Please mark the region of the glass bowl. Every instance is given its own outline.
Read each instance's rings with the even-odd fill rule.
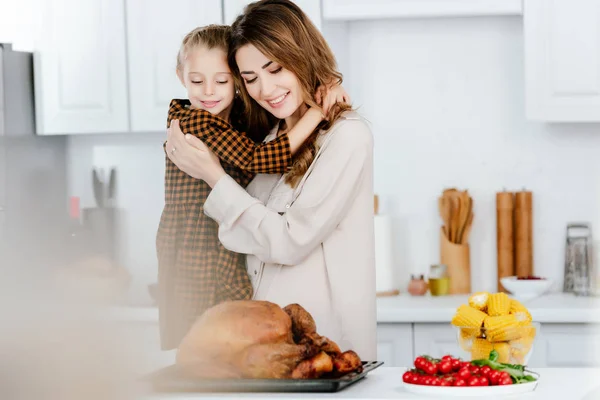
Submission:
[[[534,322],[529,322],[514,326],[500,327],[488,330],[484,327],[477,328],[471,327],[455,327],[457,334],[457,339],[459,347],[460,358],[464,360],[487,359],[491,350],[496,350],[499,355],[499,362],[522,365],[527,365],[533,352],[535,340],[539,336],[541,324]]]

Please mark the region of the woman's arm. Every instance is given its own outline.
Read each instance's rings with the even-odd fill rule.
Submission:
[[[228,176],[222,175],[214,187],[204,206],[205,213],[219,223],[219,238],[226,248],[240,253],[253,254],[263,261],[294,266],[303,259],[331,233],[339,223],[352,203],[365,172],[365,165],[372,162],[372,136],[367,126],[361,121],[350,120],[342,123],[346,126],[340,126],[319,160],[294,204],[282,215],[270,209],[251,196]]]

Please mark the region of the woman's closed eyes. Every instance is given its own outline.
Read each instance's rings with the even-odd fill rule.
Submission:
[[[272,74],[276,74],[282,71],[283,67],[279,67],[271,71],[268,71]],[[251,79],[246,79],[245,82],[246,84],[250,84],[254,83],[257,79],[257,77],[255,77]]]

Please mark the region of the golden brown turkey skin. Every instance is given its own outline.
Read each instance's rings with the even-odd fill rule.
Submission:
[[[206,311],[196,322],[182,341],[177,353],[176,363],[186,375],[207,378],[263,378],[276,379],[291,378],[304,379],[317,378],[332,373],[337,375],[352,368],[363,368],[359,357],[353,352],[342,353],[336,343],[318,334],[314,320],[306,310],[297,304],[291,304],[283,309],[274,303],[263,301],[244,300],[224,302]]]

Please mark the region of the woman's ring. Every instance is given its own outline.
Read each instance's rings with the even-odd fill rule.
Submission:
[[[174,154],[176,150],[176,149],[174,146],[171,151],[171,154],[174,155]]]

